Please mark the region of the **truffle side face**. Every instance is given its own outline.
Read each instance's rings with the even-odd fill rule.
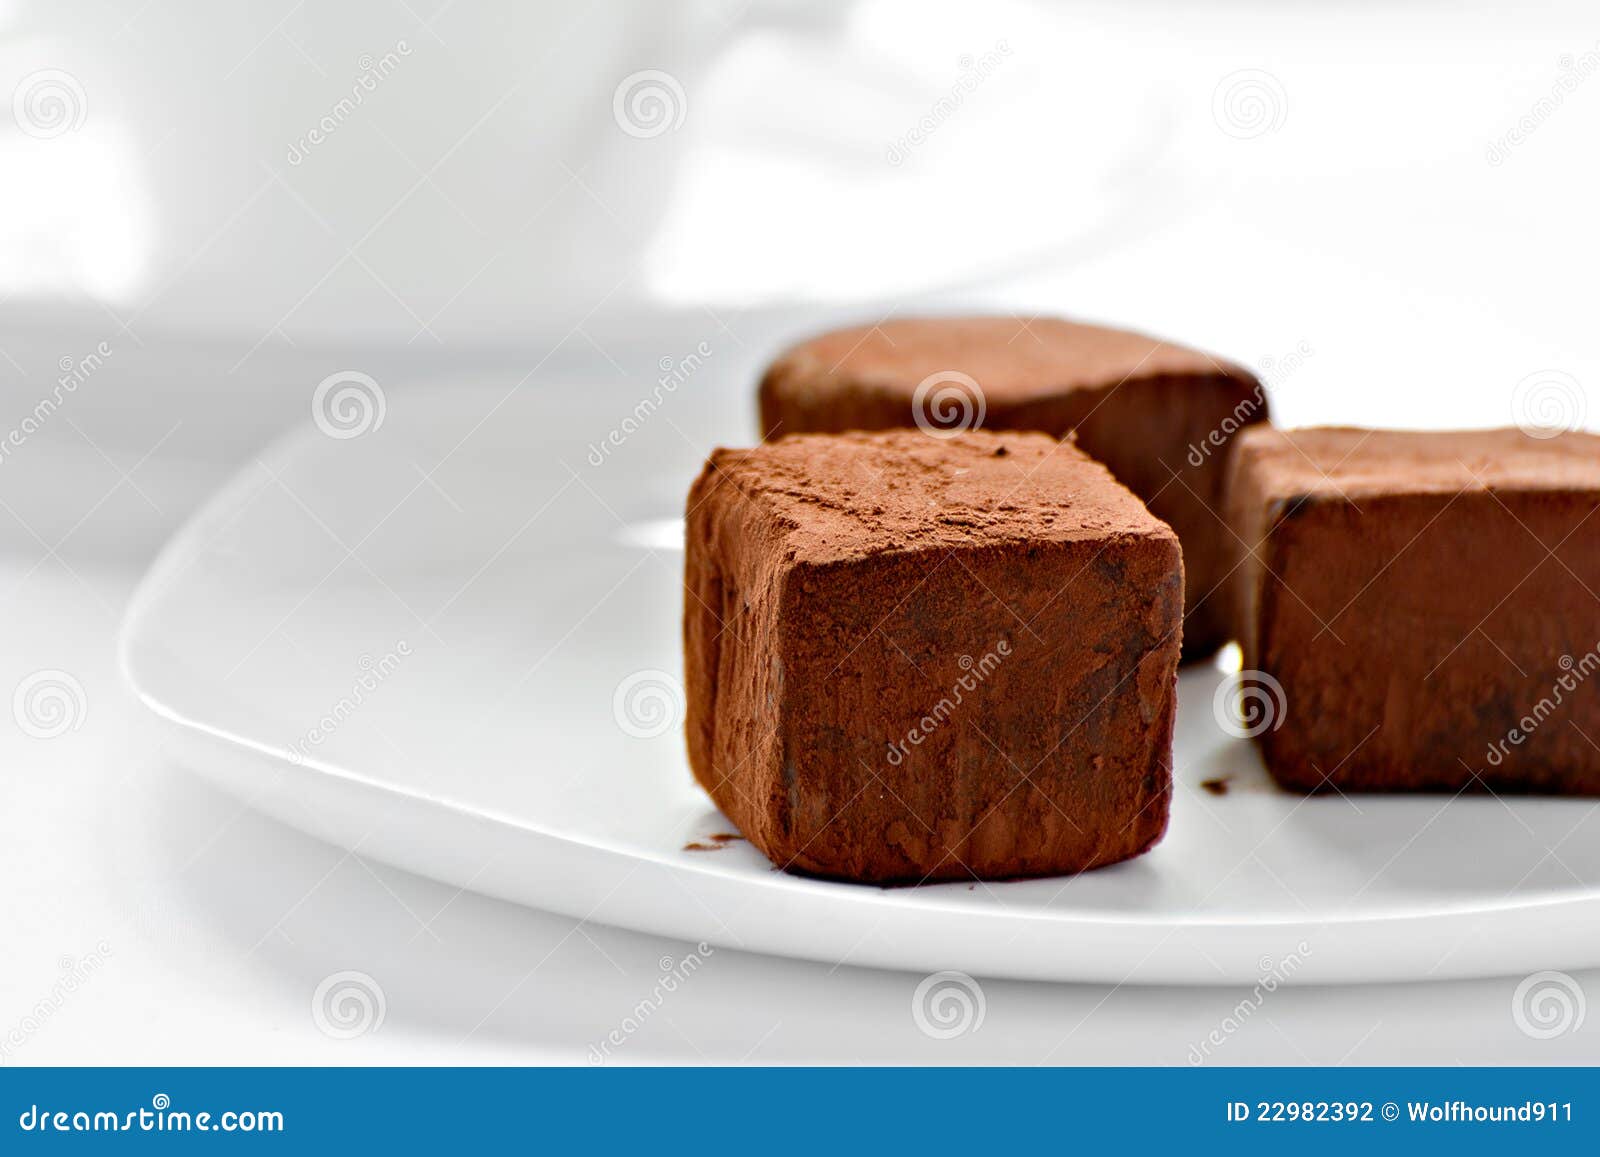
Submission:
[[[711,461],[689,492],[686,517],[684,641],[687,707],[685,729],[690,766],[701,786],[747,834],[772,810],[762,803],[776,798],[777,732],[774,721],[784,675],[773,648],[786,562],[780,530],[760,506],[745,499],[735,482]],[[746,808],[734,796],[753,801]]]
[[[1167,821],[1182,577],[1175,542],[1135,538],[905,555],[794,572],[779,645],[788,675],[783,710],[786,823],[773,859],[804,872],[880,882],[1009,877],[1080,871],[1135,856],[1158,840]]]
[[[1460,790],[1600,794],[1600,681],[1600,507],[1600,440],[1574,434],[1544,447],[1516,430],[1422,435],[1361,431],[1262,432],[1240,440],[1231,510],[1240,534],[1259,546],[1247,578],[1236,593],[1244,619],[1245,666],[1271,676],[1282,688],[1283,718],[1258,736],[1269,770],[1281,784],[1299,790]]]
[[[1059,437],[1074,432],[1079,446],[1102,463],[1178,533],[1185,553],[1187,615],[1184,652],[1192,658],[1209,654],[1227,640],[1230,617],[1221,588],[1239,553],[1221,515],[1227,444],[1239,430],[1268,420],[1268,405],[1262,386],[1250,372],[1210,355],[1136,333],[1051,319],[975,318],[903,319],[821,335],[789,350],[770,367],[760,387],[762,432],[767,439],[801,432],[982,425],[990,429],[1039,430]]]
[[[1042,436],[970,434],[953,441],[943,474],[901,466],[886,470],[882,495],[857,493],[845,512],[835,504],[849,457],[897,458],[897,445],[927,450],[930,438],[897,432],[816,439],[811,448],[777,445],[714,459],[691,501],[686,619],[692,764],[700,781],[745,834],[780,867],[820,876],[881,883],[1068,873],[1135,856],[1161,838],[1167,820],[1183,568],[1175,538],[1096,464]],[[955,519],[927,543],[903,542],[885,506]],[[794,455],[824,458],[823,482],[813,489],[793,486]]]

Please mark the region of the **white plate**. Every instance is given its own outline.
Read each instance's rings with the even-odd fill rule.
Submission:
[[[738,437],[748,406],[689,382],[608,452],[591,449],[633,412],[615,390],[452,389],[391,393],[382,424],[355,438],[332,438],[311,426],[279,443],[216,497],[165,549],[130,610],[122,641],[125,673],[148,707],[172,721],[185,760],[280,819],[377,858],[475,890],[579,917],[717,945],[856,965],[1113,983],[1326,982],[1509,973],[1600,964],[1600,824],[1592,801],[1478,797],[1300,798],[1272,789],[1249,742],[1228,737],[1212,718],[1217,669],[1188,670],[1181,678],[1174,809],[1167,839],[1141,860],[1068,879],[883,889],[788,877],[738,840],[708,852],[685,849],[731,827],[691,782],[683,750],[678,701],[681,545],[675,540],[682,497],[712,437]],[[1233,777],[1225,796],[1200,790],[1203,779]]]

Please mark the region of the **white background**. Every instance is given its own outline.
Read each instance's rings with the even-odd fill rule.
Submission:
[[[782,339],[834,320],[957,305],[1055,312],[1141,326],[1259,365],[1311,350],[1273,395],[1283,421],[1491,425],[1515,421],[1517,382],[1552,369],[1572,380],[1561,417],[1588,424],[1600,363],[1595,337],[1599,81],[1582,70],[1600,49],[1593,5],[1220,5],[837,5],[529,6],[515,14],[453,4],[359,3],[328,16],[265,0],[224,16],[205,5],[0,4],[0,89],[64,71],[71,127],[59,133],[27,111],[0,118],[0,427],[17,430],[60,371],[104,342],[114,351],[61,409],[0,461],[1,689],[42,668],[72,671],[89,707],[78,730],[48,741],[0,726],[0,1033],[24,1022],[73,959],[109,946],[103,965],[5,1056],[6,1062],[573,1061],[619,1026],[684,946],[507,906],[368,862],[260,818],[170,763],[159,732],[121,688],[113,648],[122,605],[165,533],[268,438],[305,417],[316,382],[352,365],[379,378],[397,400],[412,383],[483,372],[536,376],[559,423],[562,379],[614,390],[626,415],[641,387],[611,372],[643,344],[677,356],[706,336],[732,352],[702,388],[727,390],[730,430],[752,430],[748,385]],[[910,1017],[916,977],[720,952],[614,1055],[620,1061],[1182,1062],[1246,993],[984,982],[985,1023],[960,1040],[930,1040]],[[1565,1062],[1600,1060],[1600,1022],[1542,1041],[1516,1028],[1511,979],[1277,992],[1212,1054],[1216,1063]],[[329,1039],[310,1016],[317,982],[346,967],[382,978],[384,1024],[356,1041]],[[668,72],[681,89],[681,123],[652,137],[629,135],[613,113],[617,85],[645,68]],[[365,54],[399,64],[298,163],[290,148],[350,93]],[[911,148],[902,143],[978,59],[1000,62]],[[1241,72],[1264,97],[1264,122],[1218,102]],[[1576,71],[1556,108],[1537,104]]]

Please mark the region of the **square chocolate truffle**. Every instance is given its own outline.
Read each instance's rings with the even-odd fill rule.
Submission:
[[[1236,545],[1221,521],[1225,449],[1235,431],[1268,418],[1264,388],[1250,371],[1207,354],[1140,334],[1046,318],[969,317],[936,319],[900,319],[820,335],[787,351],[768,369],[759,387],[762,432],[768,439],[794,433],[917,426],[931,431],[975,427],[1041,431],[1059,436],[1075,430],[1077,445],[1104,464],[1178,534],[1182,544],[1187,584],[1183,650],[1186,658],[1207,656],[1228,639],[1229,615],[1221,586],[1237,559]]]
[[[1241,712],[1245,732],[1255,734],[1271,773],[1281,785],[1296,789],[1477,791],[1600,794],[1600,519],[1600,438],[1582,434],[1535,437],[1518,430],[1442,432],[1259,428],[1242,433],[1231,454],[1228,509],[1233,526],[1251,549],[1235,587],[1251,710]]]
[[[790,437],[749,450],[715,450],[688,499],[685,629],[689,758],[697,779],[743,834],[781,868],[844,880],[885,883],[1072,873],[1136,856],[1161,838],[1168,818],[1183,566],[1176,537],[1097,462],[1044,434],[970,432],[943,439],[904,430]]]

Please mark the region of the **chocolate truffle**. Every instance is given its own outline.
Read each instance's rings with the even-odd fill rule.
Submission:
[[[1136,333],[1045,318],[974,317],[938,319],[900,319],[823,334],[790,349],[767,370],[759,389],[762,431],[769,438],[800,432],[920,426],[927,430],[980,425],[996,429],[1038,430],[1059,436],[1075,430],[1079,447],[1102,462],[1178,533],[1187,575],[1184,657],[1207,656],[1228,639],[1229,614],[1220,586],[1237,560],[1236,544],[1221,523],[1221,487],[1226,444],[1238,429],[1268,417],[1264,391],[1251,372],[1207,354]]]
[[[1258,428],[1240,435],[1231,457],[1228,510],[1233,526],[1252,550],[1233,587],[1254,711],[1242,714],[1278,783],[1299,790],[1479,790],[1600,794],[1600,518],[1600,438],[1579,433],[1535,438],[1518,430],[1439,432]]]
[[[793,436],[749,450],[717,449],[695,483],[688,499],[685,632],[688,755],[698,781],[743,834],[781,868],[851,881],[886,883],[1072,873],[1136,856],[1160,839],[1167,822],[1182,592],[1182,562],[1176,536],[1101,466],[1071,446],[1041,434],[970,432],[943,439],[902,431]]]

